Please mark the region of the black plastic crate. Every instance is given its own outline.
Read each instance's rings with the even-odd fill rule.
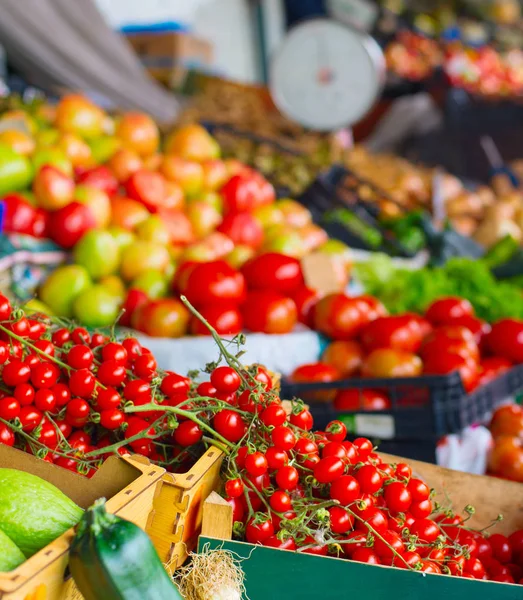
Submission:
[[[334,419],[343,420],[352,435],[369,437],[379,444],[382,451],[397,453],[393,447],[403,448],[403,455],[410,458],[427,460],[427,455],[433,454],[431,461],[435,463],[435,451],[438,440],[446,435],[459,433],[469,426],[487,422],[495,408],[509,397],[523,390],[523,364],[513,368],[470,394],[465,393],[459,373],[455,372],[445,376],[423,376],[416,378],[378,379],[350,379],[326,383],[293,383],[284,379],[281,386],[281,395],[285,398],[301,398],[308,403],[317,427],[321,429]],[[337,412],[331,401],[317,401],[322,394],[332,396],[334,390],[344,390],[349,389],[370,389],[385,393],[391,401],[391,408],[383,411],[363,411]]]

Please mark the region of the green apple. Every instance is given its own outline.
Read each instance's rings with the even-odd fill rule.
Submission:
[[[91,230],[86,233],[75,246],[73,252],[74,259],[76,263],[84,267],[92,278],[96,280],[102,277],[110,275],[116,271],[119,265],[120,251],[117,243],[114,238],[109,232],[101,230]]]
[[[99,280],[98,284],[103,286],[115,296],[122,302],[125,298],[127,293],[126,288],[124,283],[119,276],[115,275],[109,275],[104,277]]]
[[[137,237],[141,240],[158,243],[159,244],[166,245],[170,244],[171,236],[167,227],[160,217],[157,215],[152,215],[140,223],[136,229]]]
[[[33,177],[33,170],[30,162],[26,157],[19,154],[6,145],[0,143],[0,197],[8,193],[22,190],[28,187]]]
[[[282,230],[280,234],[274,235],[268,238],[264,244],[263,249],[266,252],[275,252],[297,258],[302,258],[306,252],[305,246],[301,237],[297,230]]]
[[[117,226],[110,226],[107,230],[112,236],[116,242],[118,246],[121,251],[131,245],[136,239],[136,238],[133,232]]]
[[[257,208],[253,211],[253,216],[257,219],[264,230],[274,226],[285,225],[285,219],[283,211],[273,204],[270,205],[264,205]]]
[[[49,316],[55,316],[52,310],[45,304],[39,300],[34,298],[24,304],[24,309],[27,314],[43,314]]]
[[[32,158],[34,168],[36,173],[42,166],[47,165],[54,166],[68,176],[73,176],[73,168],[72,164],[63,151],[57,148],[46,148],[36,152]]]
[[[165,297],[168,291],[168,279],[165,273],[159,270],[149,269],[143,272],[131,283],[130,287],[133,289],[138,289],[146,293],[149,298],[153,300]]]
[[[255,251],[252,247],[244,245],[238,245],[226,256],[225,260],[235,269],[240,269],[243,265],[255,255]]]
[[[138,240],[123,250],[120,268],[120,274],[125,281],[133,281],[145,271],[152,269],[161,271],[165,271],[171,261],[169,251],[165,245],[143,240]]]
[[[91,149],[92,155],[97,164],[104,164],[109,161],[116,152],[120,149],[122,144],[120,140],[114,137],[106,136],[95,138],[89,141],[89,145]]]
[[[120,300],[115,294],[102,285],[94,285],[84,291],[75,298],[73,305],[73,309],[74,315],[82,325],[92,328],[105,327],[111,326],[116,320],[119,314]]]
[[[39,299],[51,309],[55,314],[60,316],[71,317],[73,313],[73,303],[77,296],[92,285],[92,282],[88,272],[83,266],[77,265],[69,265],[57,268],[47,279],[40,288],[39,295]]]

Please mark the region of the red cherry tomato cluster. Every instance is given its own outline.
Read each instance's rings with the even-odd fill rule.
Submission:
[[[365,296],[351,297],[344,294],[333,294],[318,301],[314,309],[315,328],[333,340],[322,355],[321,362],[298,367],[291,376],[293,382],[331,382],[352,377],[379,378],[415,377],[422,375],[445,375],[458,370],[467,393],[489,382],[514,365],[523,362],[523,322],[511,319],[502,320],[492,326],[476,317],[468,300],[450,297],[438,300],[428,307],[424,317],[413,314],[389,316],[377,300]],[[362,410],[382,410],[390,407],[390,401],[384,393],[373,389],[349,389],[339,391],[334,398],[334,407],[341,411]],[[333,393],[317,392],[308,399],[332,399]]]

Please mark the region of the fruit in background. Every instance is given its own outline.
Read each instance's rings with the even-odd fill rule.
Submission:
[[[171,210],[179,210],[181,211],[185,209],[185,196],[182,189],[179,184],[171,181],[166,180],[165,183],[166,194],[165,198],[164,203],[165,208]]]
[[[304,285],[304,281],[299,261],[291,257],[276,253],[266,253],[252,259],[242,268],[242,272],[246,280],[249,289],[257,290],[273,290],[287,295],[291,295]]]
[[[488,357],[481,360],[479,367],[479,379],[478,386],[484,385],[495,379],[500,375],[513,367],[512,363],[506,359],[498,357]]]
[[[110,198],[118,192],[119,185],[117,180],[113,174],[107,166],[103,165],[86,170],[77,177],[77,183],[100,189],[107,193]]]
[[[123,147],[128,148],[142,157],[147,157],[152,155],[158,150],[160,137],[158,127],[151,117],[144,113],[136,112],[128,112],[122,116],[117,125],[115,133],[116,137],[122,141]]]
[[[40,168],[36,174],[33,184],[33,189],[38,205],[47,210],[56,210],[68,205],[73,199],[75,189],[75,185],[73,180],[55,167],[46,165]]]
[[[437,357],[449,354],[457,354],[465,358],[469,358],[478,363],[480,357],[479,348],[475,341],[474,335],[466,328],[451,326],[437,328],[425,339],[421,349],[420,355],[424,361],[428,361],[433,357]]]
[[[91,165],[93,161],[93,155],[90,146],[80,137],[72,133],[65,133],[58,139],[58,148],[63,151],[64,154],[74,167],[82,166],[87,167]]]
[[[171,236],[167,226],[158,215],[151,215],[137,226],[135,231],[138,238],[139,239],[165,245],[169,244],[171,240]]]
[[[51,166],[57,169],[67,176],[72,177],[73,173],[73,166],[70,160],[61,149],[52,147],[36,151],[32,157],[32,161],[35,172],[38,172],[43,166]]]
[[[34,137],[38,150],[47,149],[53,149],[58,143],[60,139],[60,131],[56,129],[44,129],[35,132]],[[61,151],[64,157],[66,155]],[[56,150],[58,149],[54,148]]]
[[[387,395],[377,390],[353,388],[351,389],[343,389],[338,391],[334,399],[334,408],[338,411],[348,411],[353,412],[362,410],[365,411],[377,411],[386,410],[391,408],[391,402]]]
[[[399,378],[418,377],[423,371],[423,364],[420,358],[412,353],[386,348],[381,348],[373,351],[365,358],[361,369],[363,377],[380,378]]]
[[[274,203],[275,199],[275,192],[273,186],[258,173],[253,171],[248,173],[233,176],[222,188],[220,192],[223,199],[225,212],[237,212],[252,211],[258,207]]]
[[[117,298],[119,303],[123,303],[125,299],[127,294],[126,290],[125,285],[121,279],[116,275],[110,275],[101,278],[98,283],[104,287],[112,294]]]
[[[77,202],[71,202],[70,204],[52,213],[49,222],[49,234],[52,240],[62,247],[67,249],[73,247],[88,230],[95,228],[95,220],[93,214],[87,206]]]
[[[97,106],[85,97],[80,95],[72,94],[63,97],[57,106],[55,124],[62,131],[77,134],[85,139],[101,137],[104,132],[104,112]]]
[[[4,220],[4,224],[3,229],[5,233],[17,233],[29,235],[33,235],[33,228],[36,216],[36,209],[20,194],[13,193],[6,196],[2,199],[5,205]]]
[[[118,268],[120,253],[119,248],[117,243],[109,232],[101,230],[91,230],[86,233],[74,247],[73,254],[76,264],[83,266],[94,280],[113,274]]]
[[[74,200],[88,207],[93,215],[97,228],[105,229],[109,224],[111,219],[111,203],[108,195],[103,190],[85,185],[77,185],[74,191]]]
[[[75,299],[73,303],[73,315],[86,327],[92,328],[103,327],[108,327],[114,324],[119,314],[119,306],[120,302],[117,296],[108,289],[102,285],[98,284],[90,287],[79,294]]]
[[[341,379],[340,373],[333,366],[318,362],[303,365],[295,369],[289,378],[292,382],[299,383],[311,383],[315,382],[322,383],[329,383]],[[331,390],[322,390],[318,392],[305,392],[303,395],[304,399],[318,401],[330,401],[336,393],[335,389]]]
[[[93,139],[88,142],[92,157],[92,161],[96,164],[104,164],[108,162],[116,152],[120,149],[122,145],[121,141],[111,136],[105,136]]]
[[[36,146],[34,139],[26,133],[15,129],[11,130],[5,130],[0,133],[0,145],[4,145],[10,148],[19,155],[28,156],[34,153]]]
[[[126,197],[119,196],[115,196],[110,199],[111,205],[111,226],[130,231],[134,230],[138,225],[148,219],[150,214],[146,208],[139,202]]]
[[[180,210],[172,209],[160,209],[158,212],[158,216],[161,220],[163,224],[167,229],[169,234],[171,243],[174,245],[180,245],[184,246],[192,243],[195,239],[195,237],[192,225],[187,215]]]
[[[248,261],[254,257],[255,251],[252,247],[248,246],[240,245],[236,245],[230,253],[226,255],[225,259],[233,268],[237,269],[241,269]]]
[[[141,290],[152,300],[156,300],[164,297],[167,295],[169,287],[169,283],[165,273],[158,270],[151,269],[143,272],[132,282],[131,287],[132,289]]]
[[[312,223],[312,217],[310,211],[298,202],[291,199],[281,199],[276,202],[276,206],[283,214],[285,223],[290,226],[298,229]]]
[[[308,327],[313,329],[314,314],[314,310],[317,303],[322,296],[322,295],[319,291],[308,288],[304,286],[291,295],[297,307],[299,321]]]
[[[468,300],[462,298],[450,297],[441,298],[432,303],[425,312],[426,319],[434,325],[451,325],[454,319],[458,319],[464,317],[474,316],[474,309]]]
[[[55,316],[55,314],[50,307],[36,298],[32,298],[32,299],[25,303],[24,308],[28,314],[41,314],[49,316]]]
[[[477,362],[470,358],[466,358],[458,354],[447,353],[445,354],[431,354],[426,360],[424,366],[424,373],[432,375],[444,375],[449,374],[455,371],[459,372],[466,392],[472,392],[477,386],[479,378],[479,371]]]
[[[319,248],[328,240],[328,234],[320,227],[312,223],[300,228],[297,232],[301,239],[303,244],[305,254],[310,253]]]
[[[321,252],[327,254],[340,261],[346,270],[348,271],[352,265],[351,252],[350,248],[346,244],[339,240],[335,239],[330,239],[318,249]]]
[[[201,239],[207,236],[219,226],[222,221],[222,215],[215,207],[202,201],[193,201],[187,207],[186,212],[193,229],[195,235],[197,239]]]
[[[329,344],[322,356],[322,362],[335,368],[340,373],[341,377],[351,377],[357,374],[361,368],[364,358],[364,354],[363,349],[359,343],[351,340],[347,341],[338,340]]]
[[[195,197],[203,190],[204,178],[204,174],[203,167],[198,163],[193,161],[189,161],[174,155],[165,155],[160,166],[161,173],[169,180],[178,183],[185,194],[189,197]]]
[[[31,235],[37,238],[50,238],[50,231],[49,229],[51,220],[49,212],[41,208],[37,208],[35,212],[35,216],[33,224]]]
[[[24,156],[20,155],[4,144],[0,144],[0,197],[13,192],[27,188],[32,180],[33,174],[33,170],[30,161]]]
[[[9,110],[0,115],[0,122],[4,122],[12,119],[18,121],[22,121],[26,128],[29,133],[33,135],[37,132],[38,126],[34,118],[25,111],[21,109],[16,109],[12,110]]]
[[[225,258],[228,255],[233,251],[234,247],[232,240],[220,232],[214,232],[209,235],[197,243],[190,246],[183,251],[180,256],[181,262],[193,261],[196,262],[210,262]]]
[[[246,291],[245,279],[241,273],[235,270],[225,260],[218,260],[206,263],[193,265],[183,274],[184,278],[177,277],[176,284],[181,294],[185,295],[190,302],[196,306],[210,305],[216,302],[223,302],[239,304],[244,300]]]
[[[490,430],[494,438],[497,438],[501,436],[508,436],[520,438],[523,440],[523,410],[521,406],[516,404],[508,404],[500,407],[494,412],[490,426]]]
[[[297,310],[293,300],[275,291],[269,290],[261,290],[248,293],[245,303],[242,307],[242,311],[245,327],[252,332],[257,332],[271,334],[283,334],[290,333],[294,328],[297,322]]]
[[[491,332],[486,336],[486,343],[493,354],[503,357],[514,363],[519,363],[523,362],[523,322],[513,319],[504,319],[493,325]]]
[[[301,258],[306,254],[305,245],[298,231],[293,229],[289,229],[285,228],[281,229],[279,228],[275,231],[267,231],[265,241],[263,245],[263,251],[278,253],[297,258]]]
[[[107,230],[114,238],[120,250],[120,251],[132,244],[136,238],[134,234],[130,231],[116,226],[110,226]]]
[[[173,298],[168,299],[158,300],[145,305],[136,312],[132,322],[133,326],[147,335],[154,337],[176,338],[183,337],[187,332],[190,319],[190,313],[180,301]]]
[[[77,296],[92,285],[89,275],[85,268],[78,265],[69,265],[59,267],[53,271],[39,289],[39,299],[47,305],[56,315],[67,317],[72,317],[72,311],[73,303]]]
[[[228,213],[218,227],[218,231],[228,236],[235,244],[239,244],[249,246],[256,250],[263,244],[264,234],[263,229],[255,217],[249,212]]]
[[[157,153],[144,158],[143,169],[151,171],[159,171],[161,165],[163,154]]]
[[[179,128],[169,135],[165,145],[165,153],[175,155],[191,161],[202,162],[219,158],[221,153],[219,145],[215,139],[210,135],[204,127],[196,124],[191,124]]]
[[[125,183],[133,173],[143,168],[143,164],[142,160],[137,153],[127,148],[121,148],[114,153],[108,162],[107,165],[120,183]]]
[[[135,279],[144,272],[151,269],[165,271],[170,261],[170,256],[166,247],[160,244],[141,240],[137,240],[135,243],[129,246],[122,251],[121,256],[120,273],[123,279],[127,281],[131,281]]]
[[[216,330],[219,335],[224,335],[233,336],[239,334],[243,329],[243,320],[240,310],[234,305],[229,306],[220,304],[220,305],[205,306],[200,308],[200,313],[207,322]],[[191,320],[191,325],[190,330],[193,335],[210,336],[212,332],[198,319],[194,317]]]
[[[223,215],[223,200],[220,194],[213,192],[207,192],[200,195],[197,200],[198,202],[202,202],[211,206],[218,212]]]
[[[361,334],[361,341],[367,352],[381,348],[388,348],[415,353],[419,351],[423,340],[423,331],[418,321],[408,315],[402,315],[398,316],[386,316],[375,319],[367,325],[365,327]]]
[[[127,195],[132,199],[136,200],[143,204],[150,212],[157,212],[159,208],[164,207],[167,194],[164,177],[159,173],[154,172],[142,169],[132,174],[126,184]]]
[[[122,314],[120,315],[119,325],[123,326],[130,327],[134,314],[142,307],[146,305],[149,301],[148,297],[142,290],[130,289],[128,292],[121,309]]]
[[[285,218],[283,212],[278,208],[277,204],[272,204],[260,206],[253,210],[253,214],[265,231],[266,230],[276,226],[281,226],[285,224]]]
[[[226,164],[220,160],[208,160],[202,163],[203,173],[203,185],[205,190],[214,191],[221,189],[229,178],[229,173]]]
[[[362,304],[358,299],[349,297],[344,294],[331,294],[321,299],[317,304],[314,311],[314,319],[315,329],[334,340],[346,340],[355,337],[360,331],[366,321],[365,316],[362,311]]]

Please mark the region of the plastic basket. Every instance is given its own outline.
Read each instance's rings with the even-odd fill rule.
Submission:
[[[423,376],[416,378],[380,379],[354,379],[325,383],[294,383],[282,380],[282,395],[286,398],[298,397],[307,401],[318,429],[325,427],[329,421],[336,419],[343,421],[354,436],[366,436],[380,442],[380,447],[387,452],[399,452],[411,458],[435,461],[435,451],[438,440],[446,435],[459,433],[469,426],[486,422],[496,407],[523,389],[523,364],[513,368],[470,394],[466,394],[458,371],[442,376]],[[332,396],[334,390],[369,389],[383,392],[390,398],[391,408],[383,411],[363,411],[340,412],[335,409],[331,401],[315,401],[323,394]]]

